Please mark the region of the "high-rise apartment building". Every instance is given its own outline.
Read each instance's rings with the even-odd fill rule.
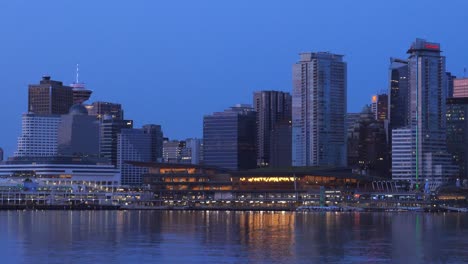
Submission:
[[[73,104],[73,88],[68,86],[64,86],[62,82],[51,80],[51,76],[44,76],[39,84],[35,84],[29,85],[28,94],[28,113],[34,113],[40,115],[50,115],[55,114],[59,115],[63,114],[67,114],[70,108]]]
[[[22,116],[22,129],[21,134],[18,138],[17,150],[14,154],[15,157],[32,157],[55,156],[57,155],[58,139],[58,127],[61,121],[60,115],[41,115],[28,113]]]
[[[151,137],[151,161],[156,162],[162,162],[163,154],[163,132],[160,125],[151,124],[147,124],[142,127],[145,133],[150,135]]]
[[[118,135],[122,129],[129,129],[133,128],[133,120],[127,120],[113,119],[109,116],[107,116],[101,121],[100,126],[100,140],[99,149],[100,157],[107,158],[112,164],[117,165],[117,153],[118,145],[117,143],[118,139]]]
[[[275,134],[276,138],[272,142],[272,135],[273,131],[280,132],[280,126],[286,124],[286,127],[289,127],[291,122],[292,106],[292,99],[290,94],[288,93],[277,91],[261,91],[254,93],[254,108],[257,113],[256,130],[257,166],[262,167],[270,165],[271,161],[270,157],[271,153],[272,145],[279,141],[283,143],[291,142],[290,138],[291,134],[283,133],[286,138],[277,138],[281,135],[278,133]],[[277,148],[276,151],[286,151],[283,156],[291,156],[290,147],[285,146],[285,148]],[[281,130],[285,133],[291,129]],[[276,152],[275,152],[275,154],[281,154]]]
[[[142,174],[147,173],[148,169],[147,168],[139,167],[127,163],[130,161],[151,162],[151,136],[147,134],[141,129],[131,129],[123,128],[118,135],[118,143],[117,168],[119,168],[121,172],[121,181],[123,185],[132,185],[137,186],[142,184]]]
[[[292,133],[292,160],[293,166],[346,166],[346,140],[345,119],[347,107],[347,66],[343,60],[343,56],[326,52],[319,52],[315,53],[300,53],[300,61],[293,66]]]
[[[451,156],[447,153],[445,128],[446,130],[446,93],[447,89],[446,84],[445,57],[441,56],[440,44],[428,42],[422,39],[416,39],[408,51],[409,55],[408,63],[409,105],[409,126],[412,143],[411,156],[414,161],[415,166],[411,168],[410,177],[406,178],[397,173],[396,168],[392,168],[392,178],[409,180],[417,186],[426,185],[426,181],[433,188],[439,186],[457,174],[456,166],[452,164]],[[392,160],[397,159],[396,153],[392,153]],[[413,160],[406,160],[409,165]],[[393,136],[397,133],[393,130]],[[392,151],[396,149],[392,145]],[[396,164],[393,160],[391,164]],[[395,139],[392,139],[395,144]]]
[[[204,116],[203,131],[203,156],[205,165],[214,166],[234,170],[242,170],[251,169],[256,167],[256,149],[255,144],[256,132],[256,113],[250,105],[237,105],[222,112],[216,112],[210,115]]]

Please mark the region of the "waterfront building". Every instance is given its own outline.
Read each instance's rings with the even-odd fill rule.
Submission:
[[[57,156],[58,138],[58,127],[61,121],[60,115],[42,115],[29,113],[27,114],[23,114],[22,119],[22,127],[21,134],[18,139],[17,149],[14,154],[15,157],[30,157],[53,156]]]
[[[371,107],[365,106],[362,111],[360,117],[353,127],[349,130],[350,132],[348,136],[348,166],[350,167],[360,174],[384,177],[390,177],[390,159],[386,133],[385,124],[379,120],[375,118],[375,113],[371,112]]]
[[[409,125],[409,114],[408,110],[409,102],[408,77],[408,62],[409,61],[395,58],[390,58],[390,67],[389,71],[390,79],[390,83],[389,102],[390,106],[388,109],[388,117],[390,125],[390,129],[393,129],[405,127]]]
[[[371,109],[372,113],[374,113],[374,118],[379,121],[383,122],[389,118],[387,118],[388,114],[388,95],[386,94],[377,94],[379,95],[374,95],[372,96]]]
[[[117,165],[118,134],[120,133],[122,129],[129,129],[133,128],[133,120],[129,120],[113,119],[110,115],[105,115],[100,124],[100,137],[99,150],[100,156],[109,160],[113,165]]]
[[[175,164],[136,162],[131,162],[132,165],[147,168],[148,172],[143,175],[143,181],[154,193],[154,203],[164,205],[207,206],[239,208],[245,208],[250,206],[281,207],[288,207],[299,202],[305,204],[319,204],[323,202],[329,203],[336,198],[336,202],[342,197],[348,195],[359,188],[363,189],[372,182],[372,177],[353,174],[349,169],[326,167],[327,168],[311,167],[280,169],[265,168],[243,171],[230,171],[216,167],[186,164]]]
[[[256,130],[257,166],[261,167],[270,166],[271,164],[271,160],[272,146],[277,151],[286,151],[284,154],[275,152],[275,154],[282,156],[291,156],[291,148],[286,146],[280,147],[270,145],[282,140],[282,145],[292,142],[290,139],[292,135],[288,133],[291,120],[292,102],[291,94],[278,91],[260,91],[254,93],[253,105],[255,110],[257,113]],[[285,133],[275,133],[276,138],[272,141],[272,133],[280,131]],[[281,130],[280,124],[284,126],[286,123],[286,129]],[[284,134],[284,138],[280,138],[278,137]]]
[[[293,66],[292,131],[293,135],[292,142],[292,160],[293,166],[319,166],[323,165],[334,166],[346,166],[346,138],[345,123],[347,95],[347,66],[343,60],[343,56],[326,52],[309,53],[300,53],[300,60]]]
[[[203,125],[203,150],[204,164],[234,170],[252,169],[256,167],[256,148],[255,146],[256,114],[252,107],[248,105],[237,105],[222,112],[216,112],[210,115],[204,116]]]
[[[447,145],[448,151],[453,157],[456,163],[459,167],[459,178],[468,179],[468,97],[447,98],[447,112],[446,116],[447,120]]]
[[[453,97],[460,98],[468,97],[468,78],[455,78],[453,81]]]
[[[0,178],[6,178],[39,179],[49,185],[76,185],[86,187],[115,187],[120,185],[120,172],[112,165],[106,164],[85,158],[69,157],[35,157],[31,159],[30,157],[17,157],[0,163]]]
[[[70,108],[73,104],[73,88],[68,86],[64,86],[62,82],[51,80],[51,76],[43,76],[43,77],[39,84],[33,84],[29,85],[28,92],[28,112],[37,114],[42,115],[56,115],[67,114]]]
[[[144,133],[149,134],[151,138],[151,161],[156,162],[162,162],[163,156],[163,132],[160,125],[151,124],[147,124],[142,127]]]
[[[444,183],[457,176],[457,171],[456,166],[452,164],[452,157],[448,154],[446,146],[446,107],[445,103],[446,99],[445,62],[445,57],[441,56],[440,44],[428,42],[422,39],[416,39],[408,51],[409,55],[408,63],[409,75],[409,127],[410,131],[405,134],[411,138],[411,149],[405,149],[409,152],[405,155],[407,163],[412,165],[414,159],[414,166],[411,166],[407,179],[417,186],[415,187],[424,186],[427,181],[432,189]],[[392,177],[401,179],[402,177],[396,168],[392,168]],[[397,149],[392,145],[392,160],[397,158],[397,154],[393,152]],[[392,144],[397,144],[398,140],[392,138]],[[407,159],[409,154],[412,159]],[[392,166],[397,163],[392,161]]]
[[[118,135],[117,146],[118,146],[117,157],[117,168],[119,168],[121,173],[121,181],[123,185],[135,185],[137,186],[142,184],[142,174],[146,173],[147,169],[134,166],[128,163],[130,161],[151,162],[151,135],[144,133],[144,129],[137,129],[123,128]]]
[[[61,116],[61,121],[58,127],[58,156],[76,156],[95,157],[99,157],[99,122],[95,117],[89,116],[85,106],[78,104],[71,107],[69,114]]]
[[[124,112],[121,106],[121,104],[106,102],[98,101],[86,106],[89,115],[93,116],[97,116],[95,117],[100,120],[105,119],[110,119],[123,120],[124,118]]]
[[[185,141],[174,140],[168,141],[170,140],[167,140],[163,142],[163,162],[166,163],[181,163],[182,155],[182,151],[185,147]]]

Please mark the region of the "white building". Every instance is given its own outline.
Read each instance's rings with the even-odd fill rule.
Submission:
[[[21,134],[18,138],[17,150],[14,154],[15,157],[30,157],[53,156],[57,156],[58,136],[58,127],[61,121],[60,115],[38,115],[29,113],[22,116],[22,130]]]

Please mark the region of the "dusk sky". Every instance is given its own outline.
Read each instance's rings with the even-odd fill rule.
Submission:
[[[21,128],[21,114],[27,111],[27,85],[39,82],[42,75],[49,74],[54,79],[68,84],[74,81],[76,63],[80,63],[80,77],[94,92],[89,102],[100,100],[121,103],[124,108],[126,118],[135,120],[136,127],[149,123],[161,124],[165,135],[172,139],[182,139],[190,137],[202,137],[202,123],[203,115],[222,110],[237,103],[251,103],[253,92],[257,90],[275,90],[292,91],[291,69],[299,57],[298,53],[306,51],[328,51],[344,55],[348,66],[348,111],[357,112],[370,101],[371,95],[388,87],[389,57],[407,58],[406,51],[417,36],[440,44],[447,61],[447,70],[458,76],[462,76],[464,67],[468,66],[468,37],[466,31],[468,24],[468,1],[374,1],[249,1],[245,0],[229,1],[142,1],[48,0],[36,1],[16,0],[0,2],[0,74],[2,81],[2,99],[0,147],[4,148],[8,157],[13,154]]]

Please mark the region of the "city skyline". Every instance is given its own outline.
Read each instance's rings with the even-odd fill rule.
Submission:
[[[75,64],[80,63],[80,79],[94,92],[90,101],[108,101],[123,104],[128,118],[135,120],[137,127],[149,123],[161,124],[166,135],[176,138],[202,137],[202,116],[234,104],[251,102],[250,96],[254,91],[267,90],[292,91],[290,68],[301,51],[328,51],[344,55],[348,65],[348,112],[358,112],[371,95],[388,88],[388,58],[403,57],[409,43],[419,37],[443,43],[448,71],[462,77],[468,56],[460,52],[467,43],[452,25],[465,16],[462,11],[466,3],[458,2],[460,8],[426,6],[417,19],[411,19],[410,23],[403,18],[413,15],[409,10],[418,6],[418,2],[405,3],[406,10],[397,9],[398,5],[368,3],[365,10],[359,10],[359,5],[342,3],[333,21],[323,22],[326,14],[318,14],[307,20],[300,15],[309,7],[328,9],[337,3],[296,3],[289,5],[270,3],[266,6],[256,3],[239,2],[235,5],[215,3],[188,3],[180,10],[171,4],[133,4],[115,3],[115,14],[107,17],[108,22],[100,21],[98,15],[105,7],[99,4],[92,10],[86,2],[69,5],[48,2],[31,4],[31,8],[18,13],[25,3],[7,3],[2,10],[4,14],[0,19],[6,26],[0,30],[11,40],[0,45],[0,54],[5,58],[0,63],[5,85],[4,101],[9,110],[0,114],[0,119],[6,124],[0,144],[8,157],[13,153],[21,125],[20,117],[25,111],[24,103],[18,103],[17,98],[25,98],[28,86],[46,73],[70,86],[75,79]],[[66,46],[59,48],[58,43],[46,41],[45,36],[62,33]],[[41,9],[55,11],[53,19],[37,20]],[[358,37],[378,29],[374,40],[362,44]],[[264,21],[252,20],[256,12],[265,17]],[[206,15],[205,19],[191,13],[192,8]],[[398,10],[401,20],[392,20],[392,13]],[[86,22],[79,18],[84,12],[90,17]],[[186,18],[186,22],[172,23],[181,16]],[[376,25],[369,26],[368,21],[378,17]],[[174,14],[178,11],[174,19],[161,13]],[[219,21],[219,26],[212,26],[213,20]],[[52,23],[55,19],[62,20],[60,24]],[[187,26],[191,20],[196,20],[194,25]],[[353,16],[346,10],[356,10]],[[13,19],[8,13],[19,15]],[[290,19],[279,19],[281,14]],[[19,52],[9,53],[14,47]],[[35,25],[30,25],[31,19],[35,19]],[[156,98],[165,98],[155,104]],[[123,16],[122,10],[127,10],[127,15]]]

